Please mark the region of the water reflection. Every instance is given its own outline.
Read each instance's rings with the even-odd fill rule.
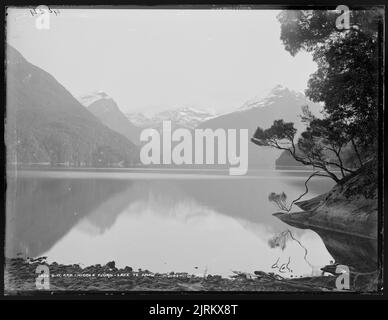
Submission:
[[[44,177],[21,177],[8,189],[6,255],[11,256],[21,253],[31,256],[47,255],[49,260],[63,263],[102,264],[114,259],[118,266],[129,266],[161,272],[176,271],[195,273],[207,272],[228,275],[234,270],[250,272],[257,270],[279,272],[273,266],[275,262],[290,261],[288,275],[299,276],[319,272],[319,268],[332,259],[320,237],[315,232],[289,227],[271,215],[275,209],[268,201],[268,194],[273,191],[285,191],[290,199],[299,196],[307,173],[287,174],[276,172],[262,172],[245,178],[219,177],[204,175],[199,178],[176,178],[177,174],[164,175],[164,179],[142,179],[137,176],[132,179],[110,179],[97,173],[90,177],[72,175],[70,179],[65,171],[60,175]],[[308,261],[304,260],[305,250],[291,240],[284,250],[269,247],[268,240],[274,235],[288,228],[308,250]],[[312,185],[312,189],[322,193],[331,187],[326,180],[317,180]]]
[[[69,232],[82,218],[87,216],[92,212],[96,213],[107,199],[115,195],[122,193],[131,185],[131,181],[114,181],[90,179],[85,180],[33,178],[19,178],[16,182],[8,181],[7,186],[6,242],[6,256],[12,257],[19,253],[28,256],[38,256],[52,247],[55,243]],[[109,221],[122,211],[128,203],[125,197],[117,197],[115,203],[110,203],[106,217]]]

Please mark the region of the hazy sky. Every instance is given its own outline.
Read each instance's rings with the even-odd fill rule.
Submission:
[[[280,25],[276,18],[278,11],[268,10],[150,10],[60,9],[60,14],[50,16],[50,30],[38,30],[35,25],[36,16],[32,16],[27,9],[8,9],[7,41],[24,55],[27,60],[50,73],[76,97],[95,91],[103,90],[114,98],[124,112],[144,111],[148,112],[186,106],[212,109],[218,112],[224,112],[239,107],[254,96],[262,96],[278,83],[298,91],[304,91],[309,75],[317,69],[309,54],[301,53],[294,58],[285,50],[280,40]]]

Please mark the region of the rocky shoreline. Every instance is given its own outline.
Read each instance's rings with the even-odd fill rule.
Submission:
[[[351,236],[355,236],[377,240],[378,228],[378,204],[377,183],[378,179],[377,174],[377,161],[373,160],[367,163],[353,174],[345,178],[331,190],[327,193],[308,200],[294,203],[304,211],[291,213],[278,212],[273,215],[290,225],[300,228],[319,229],[334,232],[339,232]]]
[[[44,258],[32,259],[14,258],[5,260],[5,293],[9,295],[25,295],[46,292],[50,293],[77,292],[125,292],[168,291],[181,292],[185,291],[216,292],[230,291],[237,292],[337,292],[336,281],[338,276],[335,272],[337,263],[349,266],[350,274],[350,292],[377,292],[381,278],[378,261],[377,222],[378,211],[377,190],[377,162],[371,161],[332,189],[327,193],[306,201],[295,203],[304,211],[293,213],[275,213],[274,215],[285,223],[298,228],[308,228],[318,233],[336,263],[322,269],[326,271],[325,276],[286,279],[274,274],[257,271],[251,273],[238,273],[228,278],[217,275],[191,275],[184,273],[159,274],[143,270],[134,271],[131,267],[117,268],[113,261],[106,264],[83,267],[79,265],[66,265],[53,262],[48,264]],[[50,286],[48,290],[38,290],[36,284],[36,268],[40,265],[46,265],[50,273]]]
[[[217,275],[198,276],[181,273],[159,274],[150,272],[146,270],[133,271],[131,267],[116,268],[113,261],[103,265],[95,265],[82,268],[78,265],[64,265],[55,263],[47,264],[42,257],[31,261],[20,258],[6,259],[5,272],[5,294],[10,295],[25,295],[46,293],[59,294],[66,292],[93,292],[97,293],[106,292],[125,292],[168,291],[181,292],[185,291],[216,292],[226,291],[239,292],[334,292],[339,291],[336,287],[336,276],[309,277],[294,279],[285,279],[270,273],[256,271],[252,274],[241,273],[228,278]],[[351,278],[351,287],[349,291],[356,292],[375,291],[375,275],[368,274],[357,278]],[[36,268],[42,264],[48,266],[50,273],[49,280],[50,284],[48,290],[38,290],[36,284],[37,273]]]
[[[360,275],[375,274],[376,278],[370,277],[369,288],[374,287],[378,290],[381,279],[381,267],[378,260],[378,193],[377,160],[371,160],[353,174],[345,178],[328,192],[308,200],[295,203],[303,211],[290,213],[278,212],[273,215],[285,223],[296,228],[313,230],[320,236],[329,252],[334,259],[336,264],[340,264],[349,267],[350,273],[356,276]]]

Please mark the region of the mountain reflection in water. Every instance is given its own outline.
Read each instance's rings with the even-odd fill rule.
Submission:
[[[323,241],[314,231],[291,228],[271,215],[276,209],[268,200],[268,193],[284,191],[290,200],[296,198],[304,189],[304,181],[309,172],[293,172],[260,171],[252,176],[242,177],[216,177],[204,174],[199,178],[181,177],[179,173],[164,174],[163,178],[145,179],[138,175],[118,179],[92,172],[87,178],[83,174],[79,177],[63,172],[54,177],[42,172],[32,177],[19,175],[18,180],[8,182],[6,233],[6,256],[11,257],[20,254],[27,256],[48,256],[49,260],[60,263],[103,264],[114,259],[119,267],[127,265],[157,272],[180,271],[195,273],[205,272],[228,275],[234,270],[250,272],[257,270],[278,272],[272,267],[278,259],[280,263],[289,261],[294,276],[318,274],[319,268],[330,262],[337,253],[333,254],[328,245],[331,239],[321,235]],[[308,250],[308,263],[303,259],[305,252],[297,243],[289,242],[285,250],[270,247],[267,240],[288,228]],[[311,182],[309,198],[328,190],[332,185],[330,181],[319,178]],[[351,256],[352,249],[349,243],[349,251]]]

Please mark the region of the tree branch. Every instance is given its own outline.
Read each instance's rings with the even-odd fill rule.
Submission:
[[[319,176],[332,178],[324,174],[322,174],[318,171],[315,172],[313,172],[304,183],[305,187],[305,192],[298,197],[297,199],[293,200],[291,204],[290,205],[288,212],[290,212],[292,208],[292,206],[309,192],[309,190],[307,184],[311,178],[315,176]]]

